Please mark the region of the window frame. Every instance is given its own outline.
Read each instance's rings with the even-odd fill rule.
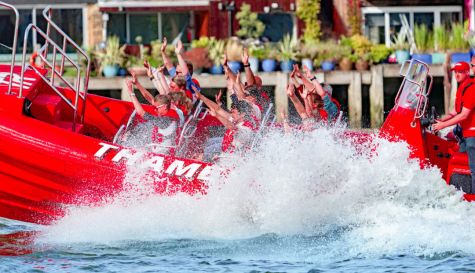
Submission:
[[[409,13],[409,25],[413,30],[414,24],[414,13],[434,13],[434,27],[437,27],[441,25],[441,13],[449,13],[454,12],[458,13],[459,19],[462,23],[463,19],[462,14],[462,6],[449,5],[451,6],[391,6],[369,7],[362,7],[361,10],[363,21],[367,14],[384,14],[384,29],[385,45],[390,47],[391,43],[390,30],[390,13]],[[364,34],[366,29],[366,24],[362,23],[362,30]]]

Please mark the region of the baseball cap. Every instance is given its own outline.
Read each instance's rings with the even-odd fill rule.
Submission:
[[[449,70],[452,71],[469,71],[470,69],[470,65],[466,62],[458,62]]]

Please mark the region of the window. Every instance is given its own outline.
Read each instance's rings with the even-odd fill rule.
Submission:
[[[189,20],[190,22],[190,17],[188,13],[166,13],[168,14],[163,13],[161,17],[162,17],[162,37],[166,37],[171,40],[175,39],[179,36],[181,37],[181,41],[186,43],[190,42],[191,39],[188,27],[190,25]]]
[[[60,9],[58,10],[54,10],[52,16],[52,20],[69,36],[70,36],[75,43],[81,46],[83,43],[83,26],[82,9]],[[47,23],[42,14],[38,9],[36,17],[36,23],[46,34],[46,29]],[[56,44],[62,47],[62,37],[56,30],[51,30],[50,36]],[[37,35],[37,43],[42,44],[44,43],[44,39],[41,35]],[[74,48],[69,44],[68,45],[66,51],[69,52],[75,52]]]
[[[385,40],[384,35],[384,15],[382,14],[367,14],[365,17],[366,28],[365,29],[365,35],[374,43],[384,43]]]
[[[147,44],[154,40],[161,39],[166,36],[171,43],[175,38],[180,37],[182,41],[186,43],[190,42],[192,35],[190,27],[191,16],[189,12],[174,13],[113,13],[109,14],[109,19],[107,25],[107,30],[108,36],[115,35],[119,37],[121,43],[136,43],[136,36],[142,36],[142,43]]]
[[[152,41],[158,39],[158,18],[157,14],[131,14],[129,18],[130,26],[130,42],[135,42],[137,37],[140,36],[142,37],[142,43],[148,44]]]
[[[109,19],[107,23],[108,35],[109,36],[114,36],[114,35],[119,37],[120,43],[127,43],[127,38],[126,19],[126,15],[124,14],[109,14]]]
[[[372,42],[384,43],[388,46],[390,46],[391,37],[401,30],[402,24],[400,17],[401,14],[405,15],[409,25],[412,29],[416,24],[426,24],[431,31],[434,27],[442,25],[449,25],[455,22],[460,22],[462,15],[462,6],[390,6],[386,7],[366,7],[362,8],[362,12],[364,20],[364,33]]]
[[[15,25],[15,17],[13,12],[9,10],[0,10],[0,33],[3,33],[0,36],[0,54],[10,54],[13,52],[9,49],[13,46],[14,31]],[[32,19],[32,10],[19,10],[20,23],[19,28],[19,34],[17,44],[17,52],[23,48],[23,44],[24,34],[26,27],[31,23]],[[27,46],[28,50],[32,50],[32,44],[31,39]]]
[[[258,19],[262,21],[265,25],[265,30],[262,36],[268,39],[272,42],[277,42],[283,39],[284,35],[288,34],[292,35],[293,27],[293,20],[291,15],[287,13],[264,13],[258,15]]]

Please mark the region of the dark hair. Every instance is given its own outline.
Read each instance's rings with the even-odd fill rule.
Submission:
[[[184,76],[182,75],[178,75],[176,76],[171,80],[181,89],[187,88],[186,87],[186,80]]]
[[[192,75],[193,75],[193,64],[190,62],[186,62],[188,70],[189,70],[189,74]]]
[[[250,104],[248,102],[240,100],[240,101],[232,103],[231,105],[231,109],[236,109],[239,113],[244,114],[244,119],[254,123],[254,120],[251,115],[252,115],[252,108]]]
[[[254,85],[248,87],[244,90],[251,96],[257,98],[260,96],[260,91],[258,87]]]

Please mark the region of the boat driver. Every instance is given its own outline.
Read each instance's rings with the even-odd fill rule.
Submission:
[[[436,122],[432,127],[435,133],[446,127],[458,124],[462,127],[462,134],[464,139],[461,143],[460,148],[460,152],[467,152],[468,156],[471,175],[471,193],[475,194],[475,110],[475,85],[470,78],[470,65],[466,62],[457,62],[451,70],[455,73],[455,77],[458,84],[459,85],[457,90],[454,109],[444,117],[436,121]]]

